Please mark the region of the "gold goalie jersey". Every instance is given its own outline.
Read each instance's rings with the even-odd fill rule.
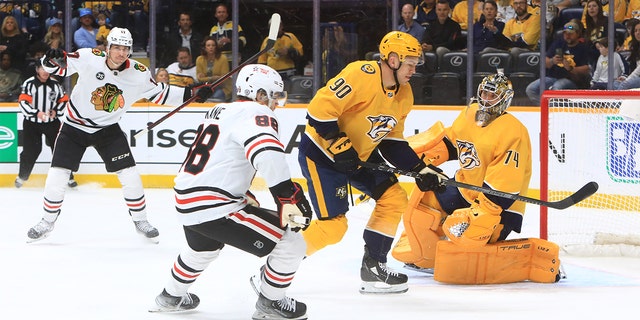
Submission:
[[[346,67],[324,87],[317,92],[308,107],[308,117],[319,123],[328,123],[337,121],[339,127],[350,139],[355,149],[359,154],[360,159],[366,160],[380,142],[384,139],[404,140],[404,122],[413,105],[413,95],[409,83],[402,85],[396,89],[387,89],[382,86],[380,65],[373,61],[356,61],[351,63]],[[328,158],[333,159],[327,150],[329,143],[318,134],[315,128],[307,124],[306,129],[306,134],[313,142]]]
[[[529,135],[527,129],[519,120],[509,113],[505,113],[498,117],[486,127],[480,127],[475,124],[475,115],[478,108],[478,103],[472,103],[469,107],[462,111],[450,128],[445,128],[445,135],[458,151],[458,157],[460,168],[455,175],[455,180],[461,182],[479,186],[485,184],[493,189],[515,194],[523,195],[527,192],[532,170],[531,149]],[[461,188],[460,191],[465,200],[470,203],[479,196],[477,191]],[[524,215],[525,203],[516,200],[509,208],[502,209]]]

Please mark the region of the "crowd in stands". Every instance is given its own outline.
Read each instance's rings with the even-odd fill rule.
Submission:
[[[540,8],[540,0],[415,0],[401,2],[401,20],[393,27],[417,37],[426,55],[434,55],[432,64],[420,70],[427,78],[443,69],[445,55],[452,52],[467,52],[467,29],[473,28],[474,71],[478,71],[482,55],[508,53],[507,72],[518,73],[518,92],[534,106],[539,102],[540,74],[530,67],[525,73],[518,64],[523,53],[538,52],[540,47],[540,14],[547,14],[546,54],[543,60],[538,54],[537,61],[546,63],[547,69],[544,88],[565,89],[606,89],[610,78],[615,79],[613,89],[640,88],[640,69],[637,62],[640,58],[640,0],[615,1],[614,16],[615,27],[614,52],[615,74],[608,76],[608,30],[609,0],[549,0],[547,8]],[[47,49],[65,47],[65,37],[72,38],[72,49],[88,47],[104,50],[106,34],[115,26],[129,28],[134,38],[134,53],[147,51],[149,38],[149,0],[136,1],[73,1],[72,35],[65,35],[62,9],[65,1],[0,1],[0,19],[2,23],[0,38],[0,52],[3,58],[0,70],[0,101],[15,101],[22,82],[34,74],[34,63]],[[233,24],[228,6],[222,2],[211,3],[210,28],[195,30],[192,11],[169,12],[174,16],[170,31],[157,37],[156,63],[159,80],[188,86],[217,80],[231,69],[234,57],[232,53]],[[304,64],[304,41],[288,30],[285,19],[275,48],[259,58],[259,63],[265,63],[279,71],[284,78],[301,75],[300,63]],[[357,56],[349,47],[351,40],[338,21],[324,30],[322,82],[326,82],[338,70],[351,61],[366,58]],[[228,101],[231,97],[231,84],[225,82],[214,95],[214,99]],[[237,25],[239,50],[248,45],[242,26]],[[427,81],[414,88],[418,96],[430,95]],[[468,7],[473,6],[473,25],[467,26]],[[464,88],[466,74],[460,74],[460,86]],[[576,46],[586,50],[578,55]],[[434,102],[425,100],[420,103]]]

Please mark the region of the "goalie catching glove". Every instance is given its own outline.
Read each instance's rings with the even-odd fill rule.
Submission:
[[[487,198],[483,193],[479,193],[473,204],[468,208],[457,209],[451,215],[447,217],[442,227],[445,234],[453,243],[464,246],[475,247],[483,246],[490,240],[493,233],[500,222],[501,216],[502,208]]]
[[[67,65],[66,58],[66,52],[61,49],[57,48],[52,48],[47,50],[44,56],[42,61],[44,66],[52,68],[56,68],[65,69]]]
[[[290,180],[286,180],[273,187],[269,188],[275,200],[280,218],[281,227],[289,226],[294,233],[301,229],[304,230],[308,227],[312,217],[312,211],[309,203],[304,194],[302,187],[297,183],[293,182]]]
[[[439,192],[440,193],[446,191],[446,185],[442,182],[449,179],[443,172],[442,170],[435,166],[431,164],[427,165],[423,162],[422,162],[412,169],[413,172],[418,172],[421,177],[415,179],[416,184],[420,190],[424,192],[431,191]]]
[[[339,171],[351,176],[357,170],[360,160],[357,151],[354,149],[350,139],[346,135],[344,132],[339,132],[335,139],[330,145],[327,150],[332,154],[335,162],[334,167]]]

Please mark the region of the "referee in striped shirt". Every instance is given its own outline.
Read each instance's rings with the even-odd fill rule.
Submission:
[[[69,99],[63,88],[57,81],[50,77],[49,73],[43,69],[40,60],[36,60],[35,66],[36,70],[36,74],[25,81],[22,85],[22,90],[18,100],[22,112],[24,117],[22,134],[23,148],[20,157],[19,174],[15,181],[16,188],[20,188],[29,178],[35,163],[42,150],[42,135],[44,135],[47,143],[52,150],[60,127],[61,123],[58,117],[63,115],[65,104]],[[71,173],[68,183],[69,187],[75,187],[77,184]]]

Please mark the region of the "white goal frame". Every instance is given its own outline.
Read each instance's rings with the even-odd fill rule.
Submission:
[[[589,181],[596,181],[600,186],[599,191],[570,210],[580,211],[564,221],[572,227],[585,221],[592,224],[593,240],[587,240],[583,243],[557,242],[568,254],[583,255],[619,255],[640,256],[640,227],[624,230],[626,226],[640,226],[640,172],[636,171],[640,162],[640,91],[623,90],[619,91],[597,90],[546,90],[542,96],[541,103],[540,162],[540,200],[553,201],[566,196]],[[620,148],[609,141],[616,131],[609,127],[622,125],[631,137],[625,141],[636,141],[627,151],[636,155],[626,156],[630,163],[636,163],[629,177],[611,175],[611,152]],[[580,163],[586,167],[583,172],[579,167],[575,177],[560,171],[561,181],[556,180],[550,189],[550,180],[556,177],[554,171],[563,166],[556,164],[565,160],[565,135],[557,132],[568,130],[567,138],[574,141],[566,141],[567,146],[584,134],[585,141],[580,142],[583,146],[578,157],[583,157]],[[563,210],[556,210],[540,206],[540,237],[556,242],[553,236],[550,237],[549,223],[553,224],[555,220],[570,216]],[[609,215],[620,221],[614,221],[621,228],[606,226]],[[610,185],[619,189],[622,184],[625,188],[619,196],[618,191],[611,192]],[[597,215],[602,223],[589,221],[590,217]],[[578,105],[575,109],[560,108],[561,105]],[[588,136],[591,129],[595,136],[591,142]],[[607,136],[601,137],[601,127],[605,128]],[[606,159],[600,159],[603,145]],[[566,167],[572,169],[571,160],[567,160]],[[598,112],[580,112],[587,109],[598,110]],[[576,152],[575,148],[566,147],[572,152]],[[593,118],[601,123],[594,125]],[[579,128],[575,126],[586,126],[589,128]],[[553,123],[552,119],[562,124]]]

